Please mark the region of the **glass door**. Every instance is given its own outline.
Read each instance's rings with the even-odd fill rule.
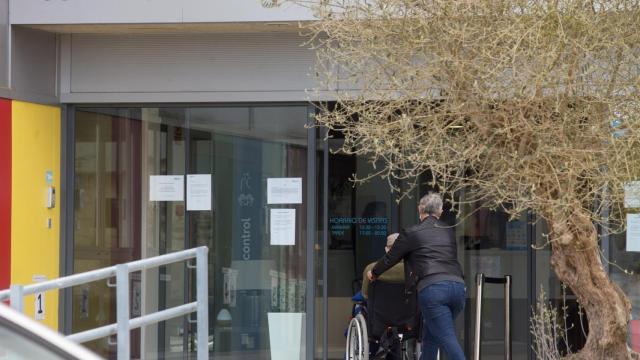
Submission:
[[[145,226],[141,236],[142,258],[146,258],[186,249],[186,214],[184,201],[159,201],[151,188],[151,177],[182,177],[185,173],[185,160],[187,152],[187,138],[186,108],[141,108],[141,117],[144,134],[141,138],[143,149],[140,163],[141,175],[140,179],[142,198],[140,217]],[[140,310],[134,316],[180,305],[188,302],[186,295],[186,279],[187,271],[183,262],[143,271],[136,286],[140,287]],[[142,329],[142,347],[146,358],[158,358],[163,359],[180,358],[186,350],[186,317],[178,317]],[[132,296],[137,296],[135,287]]]
[[[476,274],[482,273],[489,277],[503,277],[510,274],[512,280],[511,291],[511,329],[513,359],[528,359],[530,351],[529,340],[529,318],[531,306],[529,298],[531,275],[529,269],[530,234],[531,225],[526,213],[512,220],[507,214],[499,209],[493,210],[477,204],[463,206],[454,225],[459,248],[459,256],[466,277],[467,301],[463,319],[459,319],[464,330],[459,332],[460,340],[464,339],[464,343],[467,354],[472,354],[474,334],[475,308],[477,299],[476,288]],[[481,356],[485,359],[504,359],[504,323],[505,325],[504,311],[505,301],[503,284],[486,284],[484,288],[481,331]]]
[[[139,203],[139,184],[131,180],[140,176],[139,169],[132,167],[130,153],[140,153],[140,142],[133,139],[138,139],[141,131],[140,122],[133,120],[141,117],[138,109],[84,109],[76,112],[75,152],[74,237],[74,272],[86,271],[140,258],[140,245],[139,236],[141,229],[139,219],[131,218],[121,222],[128,204]],[[73,293],[74,304],[72,318],[72,327],[75,332],[110,324],[115,322],[115,291],[107,286],[106,282],[101,281],[74,288]],[[106,357],[115,357],[115,348],[105,340],[97,340],[88,344],[93,350]],[[139,347],[133,347],[131,352],[133,356],[139,355]],[[135,332],[134,337],[138,336],[139,332]]]
[[[327,358],[339,359],[344,356],[344,330],[351,312],[352,302],[351,297],[359,291],[365,265],[383,257],[386,235],[418,223],[417,203],[420,197],[435,189],[428,187],[430,182],[427,176],[420,179],[418,187],[412,195],[396,202],[396,194],[391,194],[387,181],[377,178],[364,184],[354,186],[350,180],[354,175],[362,177],[370,173],[372,168],[367,159],[330,152],[328,171],[328,228],[327,295],[324,300],[327,304]],[[512,339],[514,359],[528,359],[530,355],[529,337],[530,292],[532,281],[530,266],[530,250],[532,226],[526,214],[519,218],[510,220],[504,212],[491,210],[481,206],[466,206],[452,210],[449,202],[445,202],[445,211],[441,219],[454,229],[458,247],[458,259],[464,270],[467,293],[466,309],[456,320],[457,335],[468,357],[472,356],[475,307],[475,275],[481,272],[490,277],[512,276]],[[504,346],[504,303],[503,288],[489,285],[485,289],[482,331],[482,357],[488,359],[502,359]],[[329,149],[338,149],[341,144],[340,138],[329,138]]]
[[[189,110],[190,122],[188,176],[209,176],[212,183],[212,194],[210,210],[188,211],[189,246],[206,245],[210,248],[209,270],[210,284],[211,347],[216,358],[246,357],[265,360],[278,355],[273,352],[300,352],[304,350],[305,335],[303,331],[306,311],[306,221],[307,151],[306,106],[296,107],[261,107],[193,108]],[[279,199],[285,190],[277,184],[293,180],[294,199]]]
[[[372,166],[366,158],[358,157],[331,152],[328,156],[329,163],[328,172],[328,220],[327,231],[326,298],[326,331],[327,357],[331,359],[344,359],[345,343],[345,331],[352,312],[352,298],[361,288],[364,268],[370,263],[382,257],[385,251],[386,236],[399,230],[391,222],[397,212],[397,205],[386,181],[379,178],[354,186],[353,177],[364,177],[372,171]],[[339,150],[343,139],[329,138],[329,150]]]
[[[209,347],[216,357],[270,359],[274,351],[299,352],[305,350],[307,254],[307,106],[205,107],[77,108],[74,118],[74,185],[73,272],[80,272],[203,245],[209,246]],[[131,317],[183,304],[195,299],[194,274],[182,263],[132,274],[130,280]],[[181,359],[195,354],[195,327],[186,316],[173,319],[132,332],[132,358]],[[72,289],[72,332],[115,323],[115,290],[102,281]],[[151,183],[164,180],[183,185],[182,197],[167,199],[159,195]],[[115,347],[110,339],[100,339],[87,344],[106,358],[115,358]],[[192,179],[200,184],[199,192],[189,192]],[[208,191],[203,191],[202,179],[209,179]]]
[[[184,110],[155,108],[79,108],[75,114],[73,269],[76,273],[184,249],[184,205],[178,202],[154,202],[149,199],[149,175],[180,175],[184,173],[185,147],[184,143],[185,125]],[[130,280],[132,317],[184,302],[184,269],[180,264],[132,274]],[[115,288],[109,287],[106,282],[101,281],[73,288],[72,307],[72,332],[115,323]],[[180,353],[184,350],[181,338],[182,319],[174,319],[158,325],[132,331],[132,358],[148,357],[160,358],[172,353]],[[115,358],[115,342],[100,338],[86,345],[107,358]]]

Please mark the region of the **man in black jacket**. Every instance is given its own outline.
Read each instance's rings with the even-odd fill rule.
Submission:
[[[465,288],[462,270],[457,258],[457,246],[452,228],[438,219],[442,213],[443,200],[439,194],[431,193],[421,198],[418,207],[421,222],[407,229],[403,230],[391,249],[366,275],[372,281],[401,260],[405,259],[405,264],[411,271],[409,282],[417,282],[418,299],[423,317],[422,360],[436,360],[438,348],[444,349],[449,360],[464,360],[465,356],[455,334],[454,320],[464,308],[465,298]]]

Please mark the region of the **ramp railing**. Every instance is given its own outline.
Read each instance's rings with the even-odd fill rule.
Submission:
[[[196,312],[197,320],[197,360],[203,360],[208,359],[208,339],[209,335],[208,314],[208,268],[207,259],[208,249],[205,245],[195,248],[176,252],[63,277],[29,285],[11,285],[10,289],[0,291],[0,301],[9,299],[11,307],[22,313],[24,305],[24,296],[30,295],[47,291],[66,288],[105,279],[116,277],[116,323],[68,335],[67,338],[78,343],[82,343],[117,334],[117,360],[130,360],[130,330]],[[187,267],[191,269],[196,268],[196,301],[140,316],[135,318],[130,318],[129,283],[129,273],[145,270],[183,261],[188,261],[195,258],[196,262],[195,266],[187,263]]]

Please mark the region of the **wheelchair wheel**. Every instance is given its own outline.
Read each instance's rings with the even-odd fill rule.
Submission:
[[[346,360],[369,360],[369,347],[366,320],[362,314],[359,314],[350,321],[347,334],[346,351]]]

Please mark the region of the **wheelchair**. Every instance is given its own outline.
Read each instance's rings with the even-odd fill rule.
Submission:
[[[381,360],[385,359],[402,360],[417,360],[419,356],[419,347],[416,341],[420,338],[421,326],[421,320],[415,291],[406,292],[404,283],[389,283],[378,280],[369,284],[369,297],[367,301],[355,302],[353,316],[347,328],[346,351],[346,360]]]

